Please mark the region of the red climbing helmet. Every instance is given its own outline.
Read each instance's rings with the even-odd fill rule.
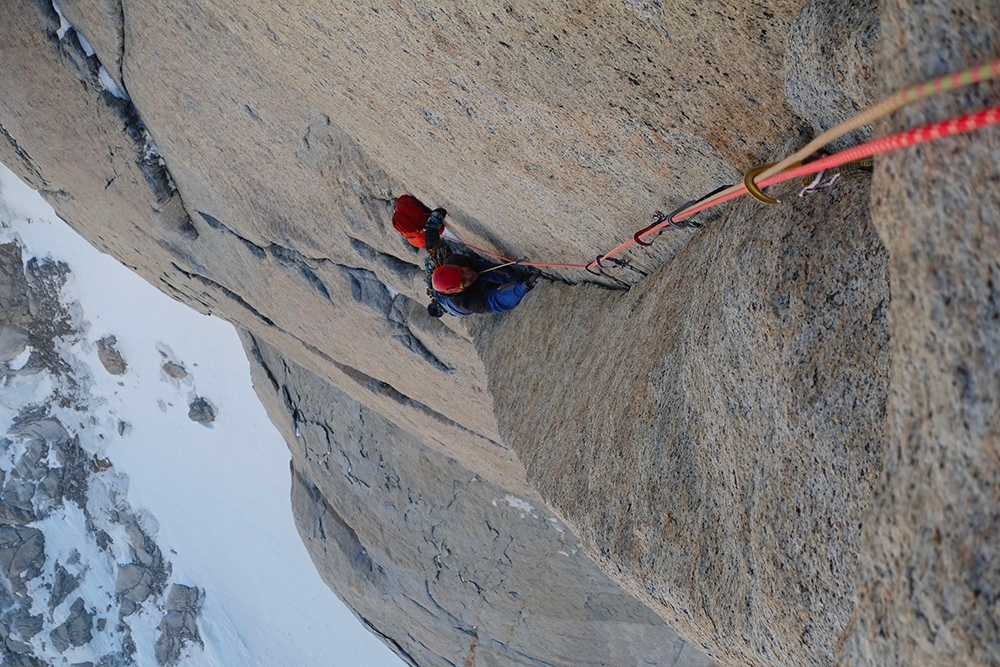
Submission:
[[[464,288],[461,267],[454,265],[444,265],[435,269],[432,275],[432,287],[438,292],[444,294],[450,294],[461,292]]]

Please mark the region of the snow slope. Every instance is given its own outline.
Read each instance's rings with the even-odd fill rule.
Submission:
[[[57,415],[87,452],[111,460],[113,471],[102,484],[91,483],[91,494],[123,494],[145,531],[152,535],[172,568],[169,582],[205,589],[205,603],[197,625],[205,648],[189,645],[180,664],[190,666],[398,665],[402,662],[362,626],[321,581],[294,527],[289,500],[289,453],[281,437],[269,421],[250,384],[249,365],[233,326],[223,321],[201,315],[172,300],[108,256],[99,253],[58,218],[41,198],[0,164],[0,210],[6,239],[20,240],[25,258],[49,256],[70,266],[63,302],[79,303],[77,322],[84,334],[65,349],[84,385],[92,419],[87,425],[78,413]],[[47,531],[46,568],[50,574],[56,554],[64,564],[72,549],[87,538],[77,508],[69,503],[37,526]],[[136,665],[155,665],[152,634],[160,617],[145,607],[137,616],[149,613],[150,623],[132,623]],[[121,376],[109,375],[98,359],[96,340],[113,334],[129,369]],[[200,395],[216,408],[217,419],[207,426],[188,419],[188,404]],[[90,569],[95,590],[114,589],[113,562],[102,577],[95,562]],[[189,376],[177,380],[161,370],[168,359],[184,366]],[[11,408],[15,382],[0,391]],[[83,647],[65,655],[72,662],[85,659]],[[35,394],[41,389],[21,387],[21,393]]]

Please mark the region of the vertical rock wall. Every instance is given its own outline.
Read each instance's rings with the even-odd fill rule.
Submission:
[[[661,615],[680,634],[724,664],[783,665],[830,665],[836,642],[851,616],[863,511],[881,466],[889,368],[887,256],[869,220],[867,177],[858,176],[816,196],[766,208],[752,199],[731,206],[719,221],[700,231],[673,262],[625,294],[566,287],[545,289],[507,316],[476,321],[475,336],[488,371],[502,434],[527,467],[529,481],[571,525],[602,569]]]
[[[881,17],[881,59],[870,67],[873,3],[804,3],[590,2],[570,9],[546,3],[340,6],[316,2],[236,6],[227,1],[64,0],[64,10],[100,58],[88,57],[74,31],[58,38],[59,20],[47,2],[34,0],[11,7],[0,27],[0,158],[48,198],[64,218],[94,243],[188,305],[226,317],[289,360],[383,416],[476,476],[540,507],[517,456],[524,458],[532,484],[574,524],[582,543],[609,573],[700,645],[726,660],[764,664],[828,664],[853,607],[852,585],[859,551],[858,610],[839,644],[843,664],[984,663],[998,655],[995,485],[997,201],[995,132],[956,139],[880,159],[873,199],[875,224],[890,253],[893,301],[889,303],[884,252],[868,225],[865,187],[845,184],[835,194],[764,213],[740,204],[710,229],[672,233],[631,258],[651,271],[677,257],[626,297],[594,288],[544,287],[504,320],[475,323],[481,363],[465,331],[425,317],[418,259],[387,227],[393,197],[405,188],[449,209],[462,235],[518,255],[578,261],[632,232],[654,208],[668,209],[762,160],[803,124],[824,129],[870,101],[871,79],[885,92],[996,56],[1000,8],[983,2],[885,0]],[[340,558],[314,531],[336,496],[315,456],[290,436],[298,464],[293,479],[304,537],[314,552]],[[995,86],[985,86],[897,114],[878,131],[903,127],[996,100]],[[518,650],[494,628],[482,645],[507,661],[535,653],[529,633]],[[456,643],[425,650],[440,657],[466,641],[473,623],[458,613]],[[860,543],[863,511],[881,463],[885,436],[885,471]],[[886,313],[891,311],[893,380],[886,409],[888,371]],[[99,66],[132,100],[111,96]],[[457,597],[447,610],[474,608],[476,597]],[[785,54],[786,68],[761,66]],[[363,479],[348,462],[351,488]]]
[[[20,4],[0,27],[0,40],[12,66],[0,70],[0,158],[40,191],[74,229],[167,293],[202,312],[211,312],[251,329],[355,397],[397,421],[491,480],[529,495],[520,465],[508,448],[499,445],[482,367],[464,334],[430,318],[415,299],[425,299],[419,259],[388,226],[392,190],[400,186],[363,153],[356,142],[327,118],[318,119],[310,135],[315,159],[302,169],[326,175],[308,191],[321,194],[329,205],[311,215],[332,245],[322,253],[296,248],[285,234],[277,230],[270,240],[253,240],[236,232],[214,203],[227,200],[222,194],[210,202],[191,204],[185,186],[168,172],[152,130],[131,103],[103,90],[97,58],[87,56],[74,29],[58,37],[60,22],[50,4],[40,1]],[[253,206],[266,200],[242,194],[237,197]],[[252,176],[253,169],[235,168],[235,177]],[[259,208],[251,219],[270,220]],[[246,140],[232,138],[234,151]]]
[[[292,505],[299,531],[322,577],[362,621],[409,665],[424,667],[515,665],[529,667],[562,667],[646,665],[668,667],[708,667],[712,661],[683,641],[653,613],[607,578],[584,553],[576,536],[541,503],[515,495],[477,476],[454,460],[433,451],[380,415],[360,405],[313,374],[282,359],[279,352],[243,332],[256,389],[292,451]]]
[[[884,471],[866,518],[855,622],[842,640],[841,665],[1000,665],[1000,536],[1000,480],[998,476],[1000,395],[1000,159],[1000,133],[992,129],[888,155],[878,163],[873,195],[873,219],[889,251],[892,300],[890,315],[893,365]],[[884,1],[879,68],[882,93],[999,57],[1000,7],[996,3]],[[1000,103],[1000,86],[992,82],[907,108],[881,125],[881,132],[895,131]]]

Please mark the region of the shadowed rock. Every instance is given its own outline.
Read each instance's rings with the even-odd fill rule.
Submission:
[[[197,623],[204,600],[204,592],[197,588],[175,584],[171,586],[166,605],[167,611],[159,625],[160,635],[156,642],[155,649],[156,660],[160,665],[171,666],[177,664],[185,647],[191,643],[202,645]]]
[[[26,328],[31,320],[28,294],[29,288],[25,278],[20,249],[16,243],[0,244],[0,363],[7,363],[22,353],[29,342],[29,336]]]
[[[197,397],[189,406],[189,410],[188,417],[193,421],[207,425],[215,421],[216,415],[215,409],[209,401],[202,397]]]
[[[65,569],[61,564],[57,562],[54,568],[54,579],[51,593],[48,605],[50,613],[57,607],[74,591],[79,587],[79,580]]]
[[[0,525],[0,570],[16,590],[24,588],[27,581],[36,577],[41,573],[45,560],[44,548],[45,544],[44,534],[37,528]]]
[[[120,606],[120,617],[125,617],[135,613],[150,596],[162,593],[170,571],[170,565],[164,560],[161,550],[155,542],[139,525],[135,517],[129,512],[119,512],[116,520],[124,526],[129,539],[128,548],[133,561],[118,568],[115,593]]]
[[[65,652],[68,648],[82,646],[90,642],[92,638],[93,615],[85,609],[85,603],[83,598],[77,598],[71,607],[69,617],[50,633],[50,639],[54,648],[61,653]]]

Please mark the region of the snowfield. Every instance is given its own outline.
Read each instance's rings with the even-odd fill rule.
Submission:
[[[95,463],[87,488],[86,508],[93,521],[89,528],[84,510],[69,499],[29,526],[45,533],[45,558],[43,572],[27,582],[33,613],[45,617],[44,628],[25,643],[47,664],[92,663],[134,641],[133,664],[154,666],[170,589],[176,584],[205,592],[196,623],[199,640],[185,641],[177,664],[188,667],[255,666],[263,667],[400,665],[402,661],[363,627],[320,579],[294,526],[289,498],[289,452],[251,388],[249,365],[234,327],[224,321],[201,315],[169,298],[108,256],[102,255],[58,218],[44,200],[0,164],[0,242],[18,241],[24,260],[47,257],[70,267],[61,296],[79,334],[63,338],[58,354],[73,368],[78,409],[49,402],[51,412]],[[148,558],[164,560],[165,583],[119,623],[121,568],[145,556],[134,548],[146,534],[155,541]],[[67,391],[65,379],[46,373],[7,376],[0,392],[0,432],[6,432],[25,407],[45,402],[55,388]],[[94,617],[93,640],[58,652],[49,633],[67,619],[78,596]],[[31,433],[0,441],[0,469],[12,471],[30,444]],[[128,370],[112,376],[99,361],[97,341],[112,335]],[[48,604],[57,564],[80,583],[51,613]],[[217,413],[211,424],[189,420],[189,404],[203,396]],[[187,377],[175,377],[164,370],[166,361],[183,368]],[[14,370],[27,363],[28,350],[8,364]],[[96,539],[100,531],[111,540],[103,548]],[[47,464],[59,465],[50,448]]]

